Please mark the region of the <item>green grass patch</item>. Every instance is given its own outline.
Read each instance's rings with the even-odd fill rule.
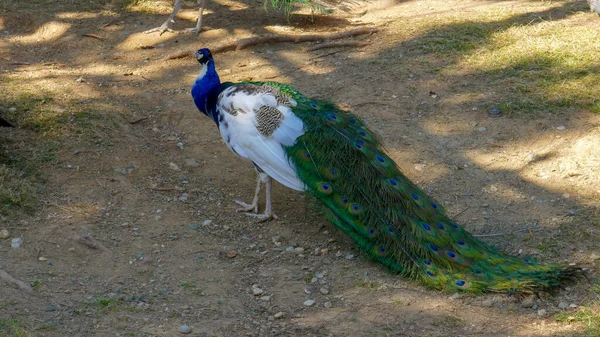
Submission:
[[[22,319],[10,319],[0,318],[0,336],[5,337],[33,337],[34,335],[29,332],[23,325]]]
[[[560,314],[556,316],[556,320],[560,322],[567,323],[578,323],[584,327],[584,332],[585,336],[594,337],[600,336],[600,303],[596,302],[589,306],[581,306],[575,311],[567,311]]]

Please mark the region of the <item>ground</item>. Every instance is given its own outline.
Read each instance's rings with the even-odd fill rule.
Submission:
[[[1,129],[0,230],[7,229],[9,238],[0,239],[0,269],[34,287],[32,296],[0,280],[0,336],[175,336],[180,325],[188,324],[193,336],[598,336],[600,285],[593,269],[600,256],[600,170],[599,59],[600,17],[589,12],[584,1],[422,1],[357,3],[349,12],[313,16],[301,8],[289,17],[257,1],[209,1],[201,35],[141,33],[162,23],[172,7],[169,1],[4,1],[0,2],[1,114],[19,127]],[[301,34],[338,32],[360,27],[377,27],[377,34],[354,38],[371,43],[368,47],[305,51],[314,44],[272,43],[214,55],[223,81],[271,80],[292,84],[307,95],[332,100],[360,115],[380,136],[389,153],[406,175],[441,203],[467,229],[501,250],[547,262],[573,263],[592,269],[589,276],[554,293],[531,297],[496,294],[473,295],[434,291],[398,277],[367,258],[350,240],[318,214],[304,195],[277,184],[274,189],[274,209],[281,219],[261,224],[235,210],[234,199],[251,200],[255,180],[252,166],[236,158],[222,142],[213,122],[198,112],[189,96],[190,86],[200,69],[193,58],[165,60],[163,56],[267,33]],[[176,19],[175,30],[193,27],[197,10],[190,0]],[[106,248],[95,250],[75,239],[87,235]],[[20,248],[10,248],[14,237],[24,240]]]

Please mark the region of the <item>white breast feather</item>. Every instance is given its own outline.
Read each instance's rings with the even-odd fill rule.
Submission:
[[[287,187],[297,190],[304,190],[305,185],[297,176],[293,165],[286,157],[283,146],[292,146],[298,137],[304,134],[304,127],[302,121],[286,106],[277,104],[277,101],[273,95],[268,93],[251,94],[241,91],[228,95],[236,87],[229,87],[223,93],[217,107],[224,118],[219,127],[222,137],[230,148],[239,155],[255,163],[271,177]],[[257,129],[257,121],[254,111],[264,105],[275,107],[283,114],[283,119],[279,127],[268,137],[263,136]],[[231,108],[239,111],[235,116],[226,112],[224,107]]]

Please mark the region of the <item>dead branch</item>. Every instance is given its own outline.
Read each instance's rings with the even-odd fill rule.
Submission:
[[[100,243],[88,235],[84,235],[80,236],[73,236],[72,238],[73,240],[86,246],[93,249],[99,249],[105,252],[110,252],[110,250]]]
[[[29,294],[33,294],[34,292],[32,288],[29,285],[22,281],[18,280],[14,278],[3,270],[0,269],[0,279],[5,281],[8,283],[12,284],[18,288],[28,293]]]
[[[363,47],[368,45],[371,43],[359,41],[338,41],[336,42],[331,42],[319,44],[312,47],[306,49],[306,51],[314,51],[327,48],[348,47]]]
[[[269,34],[241,39],[211,48],[212,54],[215,54],[231,50],[239,50],[247,48],[254,45],[269,43],[284,42],[292,42],[297,43],[315,41],[328,41],[367,34],[372,34],[378,31],[376,28],[368,28],[364,27],[348,31],[331,34],[322,34],[292,35]],[[163,59],[168,60],[189,57],[193,56],[196,50],[186,50],[177,52],[168,55]]]
[[[96,39],[102,40],[106,39],[102,37],[95,34],[89,34],[85,33],[87,34],[82,34],[82,36],[87,37],[95,38]]]

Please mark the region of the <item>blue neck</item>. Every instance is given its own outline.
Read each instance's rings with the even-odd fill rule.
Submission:
[[[191,92],[195,104],[200,111],[212,119],[218,126],[219,124],[216,106],[218,96],[221,90],[221,85],[220,80],[214,66],[214,62],[211,58],[203,67],[200,73],[193,84]]]

